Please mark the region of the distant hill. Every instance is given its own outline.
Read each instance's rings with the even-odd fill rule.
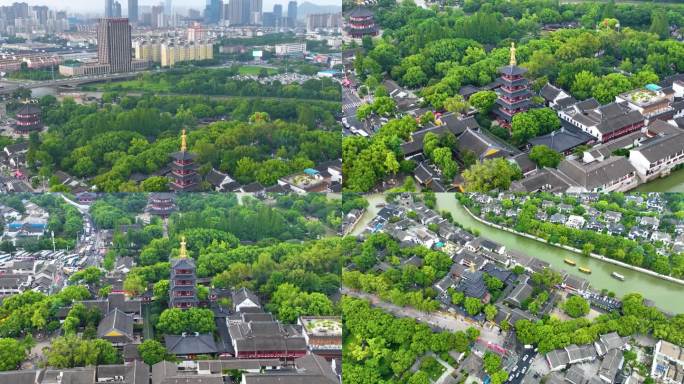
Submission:
[[[308,14],[323,13],[330,13],[341,12],[341,6],[335,5],[321,5],[315,4],[308,2],[304,2],[299,4],[297,10],[297,19],[305,19]]]

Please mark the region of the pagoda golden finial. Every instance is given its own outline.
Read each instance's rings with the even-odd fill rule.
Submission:
[[[185,236],[181,236],[180,247],[179,254],[179,258],[187,258],[187,250],[186,245]]]
[[[513,66],[517,65],[516,56],[516,52],[515,43],[513,42],[511,43],[510,54],[510,65]]]
[[[187,146],[186,131],[184,128],[182,131],[181,142],[181,146],[180,150],[183,152],[185,152],[187,150]]]

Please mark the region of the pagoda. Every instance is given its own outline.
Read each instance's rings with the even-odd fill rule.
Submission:
[[[497,117],[498,123],[502,126],[510,129],[512,119],[515,114],[526,111],[530,108],[532,94],[528,80],[523,75],[528,71],[524,68],[517,66],[515,45],[511,42],[509,65],[499,68],[500,77],[498,81],[501,85],[499,89],[499,94],[496,103],[498,107],[494,111]]]
[[[165,192],[160,192],[156,193],[152,193],[148,196],[148,200],[147,205],[145,210],[150,214],[165,218],[169,217],[176,209],[175,201],[175,197],[173,193]]]
[[[196,267],[193,259],[188,257],[185,238],[183,235],[181,238],[179,254],[177,258],[171,260],[171,268],[169,282],[169,308],[175,308],[186,309],[198,306],[198,301],[195,284],[196,284]]]
[[[14,124],[15,130],[19,133],[25,134],[34,131],[39,131],[42,129],[41,112],[40,106],[26,102],[16,114],[15,117],[16,123]]]
[[[375,22],[373,12],[362,5],[362,1],[357,1],[357,6],[349,13],[347,31],[352,38],[362,38],[365,36],[374,36],[378,35],[378,28]]]
[[[170,184],[170,188],[174,191],[179,192],[194,191],[198,189],[199,183],[199,176],[197,172],[197,166],[194,161],[198,155],[187,151],[187,144],[186,131],[184,128],[182,131],[180,151],[170,154],[173,159],[171,166],[172,170],[171,175],[173,179]]]

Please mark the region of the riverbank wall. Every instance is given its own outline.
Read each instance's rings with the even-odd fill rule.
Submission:
[[[545,239],[529,234],[517,231],[514,229],[490,222],[472,213],[468,207],[461,205],[466,212],[475,220],[487,226],[501,230],[534,240],[581,255],[586,255],[582,250],[566,245],[551,243]],[[591,252],[589,257],[626,268],[658,278],[684,286],[684,280],[665,275],[643,268],[635,266]]]

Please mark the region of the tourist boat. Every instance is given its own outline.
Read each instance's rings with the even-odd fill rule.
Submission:
[[[621,281],[624,281],[625,279],[626,278],[622,275],[616,272],[614,272],[610,275],[613,277]]]
[[[578,268],[580,272],[584,273],[589,274],[591,273],[591,269],[590,269],[586,267],[580,267]]]
[[[568,258],[564,259],[564,262],[569,265],[575,266],[576,264],[576,262],[574,260],[570,259],[566,259]]]

